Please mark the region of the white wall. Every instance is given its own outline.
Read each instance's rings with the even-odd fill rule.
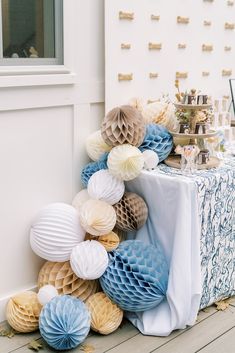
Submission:
[[[103,0],[70,0],[73,15],[65,25],[65,35],[71,39],[65,43],[65,50],[71,51],[70,66],[75,74],[74,84],[58,84],[48,85],[38,78],[39,87],[34,79],[27,77],[22,77],[22,86],[14,87],[14,82],[21,80],[13,77],[9,85],[4,77],[0,76],[0,251],[0,322],[4,317],[4,306],[9,296],[22,290],[33,288],[36,282],[38,271],[43,261],[31,252],[29,244],[29,229],[31,221],[40,208],[49,203],[60,201],[70,203],[74,195],[80,188],[80,172],[83,165],[88,161],[84,148],[85,139],[90,132],[98,129],[104,114],[104,81],[103,6]]]
[[[176,91],[174,84],[177,72],[188,72],[188,79],[180,79],[180,87],[183,92],[192,88],[200,89],[201,91],[218,98],[229,94],[229,79],[235,76],[235,62],[234,58],[235,48],[235,30],[224,30],[225,22],[235,23],[235,6],[228,6],[227,1],[223,0],[210,2],[201,0],[176,0],[172,1],[160,0],[105,0],[106,9],[106,93],[105,102],[107,111],[116,105],[126,103],[131,97],[140,97],[150,100],[158,99],[162,93],[169,93],[174,101]],[[119,11],[134,13],[134,20],[119,20]],[[118,73],[133,74],[133,81],[118,82]],[[161,50],[148,50],[148,42],[163,44]],[[177,16],[189,18],[189,24],[177,24]],[[202,44],[213,45],[213,52],[202,52]],[[233,71],[231,77],[221,77],[224,69]],[[131,43],[131,50],[121,49],[121,43]],[[151,20],[151,14],[161,16],[159,21]],[[153,79],[149,78],[149,73],[158,73],[158,77]],[[179,42],[187,45],[185,49],[178,49]],[[211,21],[211,26],[204,26],[204,20]],[[203,70],[210,73],[207,78],[202,75]],[[225,51],[224,46],[230,46],[232,51]]]

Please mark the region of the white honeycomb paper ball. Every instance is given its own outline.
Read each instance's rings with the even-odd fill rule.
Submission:
[[[149,169],[153,169],[157,166],[159,162],[159,158],[156,152],[155,152],[151,150],[145,150],[142,154],[144,158],[144,168],[148,170]]]
[[[87,189],[84,189],[77,193],[77,194],[74,198],[72,202],[72,206],[77,210],[79,211],[81,207],[86,201],[90,199],[90,197],[88,193]]]
[[[144,164],[144,159],[142,154],[138,148],[129,144],[124,144],[113,148],[109,154],[108,159],[108,168],[111,174],[122,180],[126,181],[131,180],[137,177],[140,173],[143,168]]]
[[[63,262],[69,260],[72,248],[85,239],[85,231],[81,226],[78,214],[75,208],[70,205],[62,203],[54,203],[42,209],[39,213],[31,227],[30,236],[30,243],[33,251],[40,257],[49,261],[58,262]]]
[[[102,201],[104,201],[111,205],[113,205],[119,201],[122,197],[124,193],[125,189],[125,186],[123,181],[119,179],[114,176],[107,170],[100,170],[93,174],[89,180],[88,185],[88,193],[91,199],[98,199]]]
[[[114,208],[110,205],[103,201],[91,199],[84,203],[80,211],[80,219],[82,227],[86,230],[86,232],[94,236],[98,236],[110,233],[114,227],[116,223],[116,214]]]
[[[44,306],[45,305],[52,299],[57,296],[58,296],[58,292],[56,288],[54,286],[50,285],[46,285],[42,287],[39,290],[38,295],[37,293],[38,300],[40,303],[40,304]]]
[[[102,155],[103,154],[110,151],[112,147],[106,144],[101,134],[101,131],[99,130],[90,135],[87,139],[86,142],[86,150],[89,157],[94,161],[98,161]]]
[[[102,276],[106,269],[108,265],[108,255],[103,245],[101,245],[98,241],[92,240],[87,240],[77,245],[72,251],[70,259],[71,268],[78,277],[87,280],[93,280],[97,279]]]

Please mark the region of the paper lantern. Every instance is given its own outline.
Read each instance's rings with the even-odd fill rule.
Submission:
[[[43,305],[47,304],[50,300],[57,296],[58,296],[58,292],[56,288],[54,286],[50,285],[46,285],[39,289],[38,295],[37,293],[38,300],[41,305]]]
[[[111,146],[116,146],[124,144],[129,144],[137,147],[142,143],[145,133],[145,125],[141,113],[136,109],[128,105],[124,105],[126,106],[117,107],[112,110],[107,114],[102,123],[101,128],[102,137],[107,144]]]
[[[107,170],[100,170],[92,175],[88,183],[88,193],[91,199],[98,199],[102,201],[104,201],[111,205],[115,204],[116,203],[121,199],[123,195],[125,190],[125,186],[123,181],[119,179],[118,179],[114,176]]]
[[[47,260],[52,261],[61,262],[69,260],[72,249],[80,242],[84,240],[85,232],[81,226],[77,212],[73,206],[62,203],[55,203],[44,208],[38,215],[31,228],[30,237],[30,243],[33,250],[37,255]]]
[[[66,262],[46,262],[41,269],[39,273],[38,280],[38,287],[40,288],[48,284],[49,284],[55,287],[60,295],[71,295],[78,298],[83,301],[85,301],[93,294],[99,291],[100,288],[98,280],[91,281],[78,278],[71,268],[69,260]]]
[[[101,131],[99,130],[90,135],[87,139],[86,142],[86,150],[89,157],[94,161],[98,161],[104,153],[108,152],[111,150],[111,146],[107,145],[104,140],[101,134]]]
[[[58,296],[53,299],[43,307],[40,317],[39,323],[39,327],[41,335],[48,345],[57,350],[63,351],[75,348],[84,341],[88,334],[90,329],[90,314],[84,303],[78,299],[70,296]]]
[[[126,240],[127,238],[127,232],[124,231],[120,229],[115,226],[113,230],[114,233],[119,237],[119,241],[122,242]]]
[[[142,154],[144,158],[144,168],[147,169],[147,170],[156,168],[159,162],[159,158],[156,152],[155,152],[151,150],[145,150]]]
[[[88,200],[82,207],[80,213],[80,219],[82,227],[89,233],[96,236],[107,234],[112,231],[115,225],[116,221],[116,215],[113,207],[105,202],[98,200]]]
[[[90,199],[90,197],[88,193],[87,189],[84,189],[77,193],[77,194],[73,200],[72,202],[72,206],[77,210],[79,211],[81,207],[86,201]]]
[[[173,147],[173,141],[172,136],[167,130],[167,129],[162,126],[154,124],[148,124],[147,127],[146,134],[143,142],[140,147],[139,147],[142,152],[146,150],[152,150],[157,153],[160,162],[166,159],[170,153]]]
[[[117,227],[125,231],[129,231],[136,230],[140,229],[145,223],[147,219],[148,215],[148,209],[146,204],[144,200],[138,195],[130,192],[126,192],[123,197],[114,207],[116,214],[117,218],[116,227]]]
[[[108,234],[101,236],[98,237],[98,241],[103,245],[107,252],[113,251],[113,250],[117,248],[120,242],[118,235],[114,232],[113,231]]]
[[[140,173],[143,168],[144,160],[142,155],[139,149],[135,147],[128,144],[124,144],[113,148],[109,154],[108,159],[108,168],[111,174],[122,180],[126,181],[131,180],[137,177]]]
[[[173,104],[168,102],[162,101],[158,101],[146,105],[143,107],[142,112],[143,118],[146,124],[154,123],[157,124],[164,126],[171,131],[177,131],[178,126],[179,124],[176,116],[175,115],[175,108]]]
[[[106,269],[108,265],[108,255],[103,245],[98,242],[94,240],[88,240],[81,243],[74,248],[72,252],[70,262],[72,269],[77,276],[85,280],[91,280],[98,279],[103,274]]]
[[[122,321],[123,317],[123,311],[114,303],[103,293],[99,292],[91,296],[86,303],[91,315],[91,327],[94,331],[98,332],[103,335],[107,335],[115,331],[120,325]]]
[[[39,325],[39,317],[41,309],[42,308],[38,300],[36,292],[28,291],[19,294],[11,298],[8,302],[6,309],[6,317],[9,324],[12,328],[18,332],[25,333],[33,332],[37,330]]]
[[[96,172],[103,169],[108,169],[107,163],[108,153],[106,153],[102,155],[102,157],[96,162],[92,162],[86,165],[83,169],[81,173],[81,180],[84,186],[87,187],[90,177]]]
[[[132,312],[145,311],[157,306],[166,296],[168,281],[168,268],[162,249],[154,247],[152,244],[146,244],[137,240],[127,240],[129,241],[122,242],[117,249],[109,254],[109,266],[101,278],[100,281],[102,288],[109,298],[124,310]]]
[[[91,235],[88,233],[86,234],[85,239],[86,240],[95,240],[102,244],[106,250],[108,252],[112,251],[117,248],[120,242],[119,236],[114,232],[113,231],[108,234],[96,237]]]

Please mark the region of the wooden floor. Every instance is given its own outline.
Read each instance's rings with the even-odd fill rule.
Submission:
[[[72,351],[74,353],[88,352],[89,353],[102,353],[106,352],[113,353],[148,353],[152,352],[161,353],[235,353],[235,297],[233,297],[228,308],[224,311],[219,311],[213,306],[199,313],[197,323],[192,327],[185,330],[180,330],[176,331],[167,337],[160,337],[144,336],[134,327],[127,321],[114,333],[108,336],[101,336],[94,333],[90,334],[82,346]],[[31,340],[36,340],[43,343],[43,350],[39,351],[43,353],[56,352],[48,347],[42,340],[38,332],[30,335],[24,335],[18,334],[10,339],[6,337],[0,337],[0,353],[29,353],[28,344]],[[85,350],[90,347],[95,350]]]

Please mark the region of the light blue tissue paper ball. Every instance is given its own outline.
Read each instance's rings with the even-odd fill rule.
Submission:
[[[61,350],[62,351],[74,348],[84,341],[88,334],[90,329],[90,315],[88,309],[82,301],[74,297],[65,295],[55,297],[42,308],[39,320],[39,326],[40,332],[43,338],[48,344],[50,346],[57,350]]]
[[[109,265],[102,277],[100,279],[101,286],[106,295],[121,308],[126,311],[144,311],[152,308],[158,305],[165,297],[168,283],[168,266],[163,253],[161,249],[137,240],[129,240],[121,243],[115,251],[109,253]]]
[[[146,126],[146,132],[145,137],[143,142],[140,146],[139,148],[142,152],[146,150],[152,150],[157,153],[160,162],[166,159],[170,153],[173,147],[173,140],[172,136],[165,127],[155,124],[150,124]]]
[[[87,187],[90,177],[96,172],[103,169],[108,169],[107,163],[108,155],[110,153],[104,153],[98,161],[89,163],[83,169],[81,173],[81,180],[84,186]]]

